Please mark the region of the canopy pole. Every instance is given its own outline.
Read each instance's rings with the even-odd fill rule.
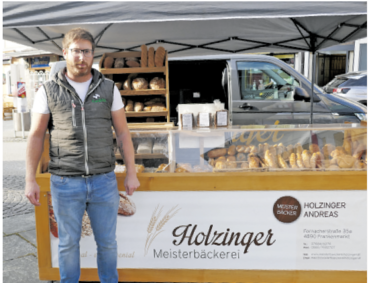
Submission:
[[[314,86],[316,70],[316,38],[312,33],[310,39],[310,43],[312,54],[312,71],[311,90],[311,95],[310,99],[311,107],[310,120],[310,124],[313,124],[313,114],[314,96]]]

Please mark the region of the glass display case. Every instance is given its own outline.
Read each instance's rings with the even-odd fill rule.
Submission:
[[[137,169],[139,173],[174,173],[261,172],[302,171],[340,171],[367,170],[367,131],[365,126],[358,124],[333,124],[328,125],[295,125],[267,126],[237,126],[213,129],[177,130],[131,130],[135,148]],[[124,172],[124,165],[117,164],[116,173]]]

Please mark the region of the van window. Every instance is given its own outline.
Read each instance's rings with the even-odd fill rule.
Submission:
[[[241,96],[241,100],[293,100],[293,86],[298,86],[301,84],[295,78],[287,73],[279,67],[271,63],[257,62],[237,62],[238,77]]]

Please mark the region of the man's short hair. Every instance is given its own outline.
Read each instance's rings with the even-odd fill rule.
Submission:
[[[92,49],[94,52],[95,48],[95,42],[93,37],[91,33],[85,29],[83,28],[73,28],[65,34],[62,44],[63,45],[63,49],[67,49],[70,45],[72,43],[76,40],[80,40],[81,39],[90,41],[92,45]]]

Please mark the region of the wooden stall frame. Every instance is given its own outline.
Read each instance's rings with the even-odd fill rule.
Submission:
[[[196,191],[217,191],[255,191],[322,190],[367,190],[367,171],[335,172],[309,172],[253,172],[231,173],[176,173],[157,174],[153,173],[137,174],[141,184],[139,191]],[[260,283],[264,282],[303,283],[356,283],[367,282],[367,271],[323,271],[313,270],[309,271],[301,270],[219,270],[203,269],[199,270],[185,269],[118,269],[119,282],[247,282]],[[60,280],[59,269],[52,267],[51,254],[49,218],[47,194],[50,190],[50,173],[42,173],[49,159],[49,135],[46,134],[44,144],[44,150],[37,170],[36,179],[40,187],[40,200],[41,206],[35,208],[39,274],[40,280]],[[82,268],[80,281],[99,281],[98,273],[96,268]],[[125,174],[117,172],[118,190],[124,191],[124,182]],[[243,181],[247,180],[247,186]],[[351,187],[355,183],[355,189]]]

